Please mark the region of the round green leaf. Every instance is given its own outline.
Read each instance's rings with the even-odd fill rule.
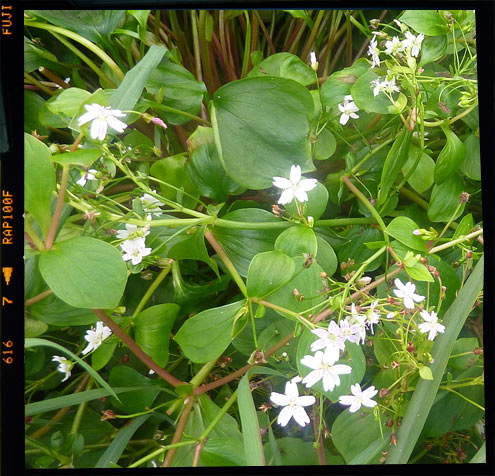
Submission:
[[[435,164],[434,160],[427,154],[423,152],[416,167],[409,178],[407,182],[414,190],[420,194],[429,189],[433,184]],[[418,150],[415,146],[411,145],[406,163],[402,166],[402,172],[404,176],[407,176],[416,162]]]
[[[54,245],[52,249],[41,253],[39,264],[40,271],[44,279],[56,295],[65,302],[75,307],[90,309],[100,308],[107,309],[117,306],[123,293],[127,278],[127,268],[120,253],[112,246],[100,240],[88,237],[77,237]]]
[[[303,203],[303,215],[307,218],[311,215],[314,220],[318,220],[325,211],[328,201],[329,196],[327,188],[321,183],[317,181],[317,187],[307,192],[308,197],[308,201]],[[284,205],[287,211],[293,216],[298,216],[297,206],[293,200],[291,203]]]
[[[281,251],[267,251],[269,252],[260,253],[255,256],[249,266],[247,278],[247,292],[250,297],[264,297],[274,290],[280,287],[285,283],[290,280],[293,274],[295,266],[294,261],[288,256]]]
[[[314,153],[317,160],[324,160],[332,156],[336,149],[336,140],[333,134],[326,128],[324,128],[319,135],[315,145]]]
[[[91,93],[82,89],[71,87],[63,90],[57,95],[47,101],[46,104],[47,109],[54,114],[63,114],[69,118],[71,118],[77,114],[82,103],[91,96]]]
[[[418,32],[427,35],[435,36],[436,35],[442,35],[446,33],[446,29],[447,23],[445,19],[441,17],[437,10],[408,10],[400,17],[400,21],[411,27]]]
[[[310,253],[315,257],[317,253],[317,241],[316,236],[312,228],[302,225],[298,225],[287,229],[279,235],[275,243],[275,249],[280,250],[288,256],[292,257],[299,256],[305,253]]]
[[[25,185],[24,208],[34,216],[38,222],[45,237],[48,232],[51,221],[51,217],[50,204],[53,191],[56,183],[54,167],[51,158],[51,154],[47,146],[37,139],[30,135],[25,133],[24,137],[25,159],[24,169],[25,171]]]
[[[219,357],[223,353],[230,343],[232,339],[232,328],[236,317],[246,304],[245,299],[237,302],[223,306],[206,310],[190,318],[184,323],[175,336],[175,340],[180,346],[185,356],[192,361],[198,363],[204,363]]]
[[[316,235],[317,243],[317,248],[316,261],[326,273],[330,276],[334,274],[338,266],[337,257],[331,245],[324,239],[318,235]]]
[[[217,148],[226,171],[236,182],[247,188],[260,189],[270,187],[274,176],[287,176],[292,165],[300,165],[303,173],[315,170],[311,160],[309,137],[311,126],[310,122],[313,112],[313,101],[309,92],[305,87],[293,80],[271,76],[248,78],[226,84],[215,92],[212,111],[212,120]]]
[[[159,366],[163,367],[168,363],[170,334],[173,325],[177,316],[179,309],[179,305],[172,303],[167,303],[156,305],[146,309],[138,314],[133,321],[135,325],[135,340],[139,347],[151,357]]]
[[[393,218],[386,229],[387,234],[393,237],[410,248],[424,252],[426,252],[426,242],[419,236],[414,235],[413,231],[419,228],[415,222],[409,218],[404,216]]]
[[[291,79],[300,83],[304,86],[311,84],[315,81],[315,76],[313,70],[296,55],[286,52],[281,52],[270,56],[254,67],[247,75],[248,78],[252,77],[277,76]]]

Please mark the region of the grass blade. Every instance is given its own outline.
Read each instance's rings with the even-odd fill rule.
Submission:
[[[454,344],[477,297],[483,286],[484,257],[482,256],[466,283],[444,316],[443,323],[446,327],[445,332],[437,337],[431,353],[435,362],[430,366],[433,376],[433,380],[419,379],[397,435],[397,445],[391,448],[386,464],[406,464],[414,448],[432,406]]]

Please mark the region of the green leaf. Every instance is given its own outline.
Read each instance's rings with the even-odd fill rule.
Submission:
[[[101,43],[103,37],[111,34],[121,21],[125,14],[125,10],[29,10],[28,13],[34,16],[41,17],[57,26],[71,30],[77,33],[95,43]]]
[[[428,218],[433,222],[448,222],[451,218],[455,219],[462,214],[466,204],[462,204],[455,216],[452,216],[459,204],[459,197],[464,188],[464,184],[461,178],[454,174],[439,185],[437,183],[433,188],[427,212],[428,214]]]
[[[249,297],[254,297],[263,298],[290,280],[294,271],[295,265],[293,260],[281,251],[268,251],[256,255],[249,266],[247,278],[247,290]]]
[[[112,392],[104,388],[100,388],[62,396],[44,400],[38,402],[30,403],[25,406],[25,417],[48,412],[70,406],[78,405],[81,403],[112,395]],[[115,394],[118,394],[135,390],[138,388],[136,387],[115,387],[113,390]]]
[[[417,281],[435,282],[431,274],[423,264],[418,262],[411,266],[405,266],[405,268],[410,277]]]
[[[460,170],[469,178],[473,180],[480,181],[481,179],[481,172],[480,149],[480,141],[478,137],[474,134],[470,134],[463,143],[466,149],[466,155],[463,161],[460,166]]]
[[[318,220],[325,211],[327,206],[329,194],[327,188],[321,183],[317,181],[317,186],[313,189],[307,192],[308,197],[308,201],[303,203],[303,214],[306,219],[310,216],[312,216],[314,220]],[[294,200],[288,204],[284,205],[285,209],[294,217],[298,217],[299,213]]]
[[[81,365],[98,383],[108,391],[110,395],[117,396],[112,388],[90,365],[73,353],[67,349],[60,345],[50,341],[44,339],[38,338],[26,338],[24,345],[25,349],[32,347],[41,346],[45,346],[53,348],[58,350],[62,352]]]
[[[51,216],[50,206],[52,194],[56,183],[54,167],[51,158],[51,154],[47,146],[37,139],[30,135],[25,133],[24,138],[25,162],[24,161],[25,179],[24,184],[25,188],[24,201],[24,208],[34,216],[38,222],[45,238],[50,227],[52,217]]]
[[[146,353],[161,367],[165,367],[168,362],[169,354],[169,349],[170,333],[180,308],[177,304],[171,303],[156,305],[146,309],[138,314],[133,321],[135,325],[135,340],[138,346]]]
[[[153,44],[145,55],[131,70],[127,72],[124,79],[116,91],[112,95],[110,99],[110,104],[112,108],[124,111],[132,110],[138,101],[149,78],[152,73],[158,65],[167,51],[165,47],[157,44]]]
[[[256,77],[275,76],[290,79],[298,82],[304,86],[306,86],[315,82],[315,76],[313,70],[297,56],[291,53],[286,52],[282,52],[271,55],[253,68],[247,75],[248,78]]]
[[[28,90],[24,90],[24,132],[30,134],[36,130],[38,134],[43,135],[48,135],[47,130],[40,122],[39,117],[39,111],[41,107],[45,104],[45,100],[41,96],[37,94],[33,91]]]
[[[150,13],[150,10],[128,10],[127,12],[136,18],[142,30],[146,30],[147,21]]]
[[[345,96],[350,94],[352,86],[360,76],[369,70],[369,64],[367,60],[363,58],[361,58],[350,67],[345,68],[330,75],[321,88],[321,96],[323,105],[330,107],[335,106],[343,102]]]
[[[188,319],[181,327],[176,334],[174,338],[181,348],[185,356],[192,361],[198,363],[204,363],[219,357],[223,353],[230,343],[232,339],[231,331],[235,319],[238,313],[242,312],[246,304],[245,300],[236,302],[219,307],[206,310]]]
[[[400,16],[400,21],[411,27],[418,32],[427,35],[433,36],[446,34],[447,28],[446,20],[441,17],[437,10],[406,10],[402,16]]]
[[[245,461],[248,466],[264,466],[265,464],[263,449],[257,415],[249,384],[248,376],[246,374],[241,380],[238,387],[238,405],[242,429],[244,447]]]
[[[385,428],[383,430],[383,438],[381,431],[379,422],[375,420],[373,414],[369,413],[363,418],[360,411],[351,414],[348,410],[344,410],[336,419],[332,427],[332,440],[338,450],[345,460],[347,464],[358,464],[380,464],[381,451],[389,449],[389,438],[392,430]]]
[[[448,126],[441,126],[446,136],[446,143],[436,160],[434,175],[435,184],[440,184],[450,177],[456,172],[466,156],[466,147],[457,136]]]
[[[247,230],[240,228],[225,228],[218,223],[212,231],[215,237],[219,242],[227,254],[242,277],[246,277],[250,263],[254,256],[261,252],[273,250],[275,241],[281,230],[277,229],[263,228],[251,230]],[[254,208],[245,208],[232,211],[224,216],[222,219],[239,222],[270,222],[275,223],[280,221],[272,214],[265,210]]]
[[[439,59],[445,54],[446,54],[448,43],[447,35],[442,35],[440,36],[427,36],[422,43],[421,48],[421,55],[419,63],[419,66],[423,66]]]
[[[479,354],[475,354],[474,351],[479,346],[479,342],[477,338],[473,337],[474,338],[461,338],[457,339],[454,345],[448,366],[452,369],[464,370],[473,366],[479,361]]]
[[[95,465],[94,468],[106,468],[111,467],[110,464],[112,462],[116,463],[120,458],[126,448],[129,441],[137,430],[142,426],[147,419],[151,417],[151,414],[146,414],[138,417],[129,422],[129,423],[120,429],[108,447]]]
[[[56,114],[63,114],[70,118],[71,118],[77,114],[80,108],[81,104],[91,96],[91,93],[85,90],[73,87],[65,89],[59,94],[50,99],[46,102],[46,106],[51,113]]]
[[[393,237],[411,249],[420,251],[424,253],[426,252],[426,242],[419,236],[414,235],[412,232],[420,227],[410,218],[403,216],[395,218],[390,222],[385,231],[389,235]]]
[[[376,73],[369,69],[369,70],[360,76],[350,90],[350,92],[358,108],[370,113],[383,114],[396,114],[400,113],[405,104],[404,102],[405,96],[400,92],[396,99],[400,105],[399,108],[391,102],[389,98],[384,94],[379,94],[374,97],[373,88],[370,81],[380,78]]]
[[[423,366],[419,368],[419,374],[422,379],[427,380],[433,380],[433,376],[430,368],[426,366]]]
[[[91,353],[91,357],[92,367],[96,370],[100,370],[109,362],[113,355],[119,341],[115,338],[111,338],[105,340],[98,348]]]
[[[99,308],[108,309],[118,305],[124,291],[127,278],[127,269],[120,253],[112,246],[100,240],[88,237],[77,237],[54,245],[51,249],[41,253],[39,264],[40,271],[44,279],[56,295],[62,300],[75,307],[91,309]]]
[[[473,217],[471,213],[467,213],[462,219],[459,223],[451,239],[455,239],[460,237],[461,236],[466,235],[472,230],[474,225],[473,221]]]
[[[334,274],[338,266],[337,257],[331,245],[317,233],[316,237],[317,241],[317,248],[316,261],[326,273],[330,276]]]
[[[70,153],[59,154],[52,156],[52,160],[63,165],[79,165],[85,167],[89,167],[102,155],[102,151],[99,149],[80,149]]]
[[[318,138],[315,144],[314,153],[316,160],[325,160],[332,156],[335,152],[337,144],[334,135],[325,127],[318,136]]]
[[[287,176],[292,165],[300,165],[303,173],[315,170],[311,160],[309,137],[311,126],[310,122],[313,112],[313,99],[305,87],[292,80],[270,76],[262,78],[247,78],[226,84],[215,92],[211,113],[216,145],[225,169],[232,179],[246,188],[261,189],[270,187],[274,176]]]
[[[48,329],[48,325],[45,323],[39,320],[27,317],[26,316],[24,323],[24,333],[25,337],[37,337],[44,334]]]
[[[29,73],[38,69],[42,66],[54,72],[56,72],[62,75],[67,71],[59,62],[56,56],[52,53],[36,44],[24,36],[23,50],[24,54],[24,72]]]
[[[409,178],[407,182],[414,190],[420,194],[429,189],[433,185],[435,164],[434,160],[427,154],[423,152],[416,167]],[[404,176],[407,176],[416,162],[417,156],[420,150],[411,144],[407,160],[401,169]]]
[[[267,300],[272,303],[298,313],[302,313],[311,308],[321,303],[325,300],[325,295],[321,293],[324,287],[320,275],[323,270],[317,263],[313,263],[309,268],[304,268],[305,257],[297,257],[293,259],[295,266],[295,272],[291,279],[282,288],[270,295]],[[298,290],[300,294],[304,296],[304,300],[298,301],[294,295],[294,289]],[[278,314],[287,317],[283,312],[276,311]]]
[[[412,132],[405,127],[396,139],[387,155],[383,168],[381,178],[377,202],[377,206],[383,205],[389,197],[389,193],[400,171],[403,167],[407,160],[409,155],[409,149],[412,136]]]
[[[206,443],[201,452],[200,461],[206,466],[212,467],[225,466],[244,466],[246,465],[243,454],[244,452],[244,446],[242,441],[230,438],[208,438]]]
[[[152,73],[146,84],[146,90],[152,94],[157,98],[160,95],[161,100],[154,102],[149,101],[149,104],[155,109],[160,111],[163,118],[166,122],[176,125],[184,124],[190,121],[190,117],[169,110],[166,108],[173,108],[190,114],[197,115],[200,111],[203,97],[206,92],[206,85],[201,81],[196,80],[193,74],[181,65],[171,62],[168,58],[164,58]]]
[[[143,412],[151,408],[155,399],[161,391],[156,380],[150,379],[144,376],[134,368],[122,365],[117,365],[110,370],[109,381],[112,386],[119,387],[139,387],[139,389],[127,392],[120,395],[120,402],[113,402],[116,406],[131,414]]]
[[[317,238],[312,228],[301,225],[297,225],[283,231],[277,238],[275,242],[275,249],[281,251],[290,257],[302,256],[304,253],[309,254],[309,253],[316,257],[317,253]]]
[[[245,190],[236,183],[226,174],[218,154],[214,141],[213,129],[200,126],[189,136],[188,141],[190,154],[189,159],[186,163],[186,171],[191,183],[194,183],[196,187],[202,195],[213,199],[219,202],[226,202],[230,194],[238,194]]]
[[[432,406],[439,387],[456,339],[464,324],[483,285],[483,278],[484,258],[482,257],[479,261],[455,300],[448,310],[444,317],[445,332],[436,337],[431,353],[434,359],[430,367],[433,375],[433,380],[419,380],[414,391],[406,411],[397,435],[397,445],[390,448],[386,464],[403,464],[407,463],[419,437]]]
[[[349,258],[355,261],[354,265],[350,266],[345,270],[341,270],[342,276],[359,268],[362,262],[371,257],[375,252],[375,251],[366,247],[364,243],[370,243],[382,240],[382,234],[376,228],[366,228],[363,233],[360,226],[354,226],[346,233],[345,238],[349,240],[340,246],[337,253],[338,257],[338,263],[347,262]],[[380,256],[366,267],[366,271],[374,271],[383,263],[383,256]]]
[[[357,382],[361,382],[365,372],[366,368],[365,358],[361,346],[357,344],[346,342],[346,354],[334,365],[341,364],[350,366],[353,371],[349,374],[345,374],[339,375],[340,380],[340,384],[331,391],[324,391],[322,382],[321,380],[312,386],[311,388],[326,395],[332,402],[337,402],[341,395],[350,394],[351,385]],[[311,344],[318,339],[316,335],[305,329],[299,339],[297,350],[297,366],[299,373],[303,378],[310,373],[312,369],[302,364],[301,359],[306,355],[314,355],[311,351]]]

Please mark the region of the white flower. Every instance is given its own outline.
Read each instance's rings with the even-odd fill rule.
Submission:
[[[126,230],[119,230],[117,233],[116,237],[122,239],[126,239],[133,235],[145,237],[149,234],[149,230],[145,228],[138,229],[137,225],[129,224],[125,224]]]
[[[386,47],[385,51],[386,53],[395,55],[400,52],[404,50],[404,46],[398,37],[394,36],[392,40],[393,41],[386,41],[385,45]]]
[[[394,75],[390,80],[386,80],[382,83],[382,87],[384,91],[390,94],[394,92],[400,92],[400,88],[395,84],[396,79]]]
[[[397,277],[394,282],[397,289],[392,290],[396,296],[403,299],[404,305],[407,309],[414,309],[414,302],[422,302],[426,297],[416,294],[415,293],[415,284],[408,282],[404,285]]]
[[[358,286],[361,287],[367,286],[372,280],[372,278],[368,276],[362,276],[358,281]]]
[[[373,325],[378,323],[379,321],[380,314],[376,312],[374,310],[379,301],[377,299],[375,302],[371,304],[370,309],[367,310],[365,318],[365,322],[367,327],[369,327],[373,335]]]
[[[90,134],[93,139],[97,139],[104,140],[109,126],[121,134],[128,125],[116,118],[118,117],[123,117],[127,116],[119,110],[113,110],[109,107],[105,107],[95,103],[88,105],[85,105],[85,109],[88,111],[79,118],[78,125],[80,126],[90,121],[92,121],[90,129]]]
[[[353,101],[353,99],[352,95],[347,95],[345,96],[344,97],[344,103],[345,105],[348,104],[348,103]]]
[[[396,313],[394,311],[392,311],[390,312],[386,315],[387,320],[388,319],[392,319],[394,318]]]
[[[311,68],[315,71],[317,71],[318,67],[318,63],[316,58],[316,54],[313,52],[310,53],[310,58]]]
[[[143,257],[150,255],[152,248],[146,247],[144,238],[140,237],[124,241],[120,246],[125,253],[123,256],[124,261],[131,260],[132,264],[135,265],[139,264],[142,260]]]
[[[162,211],[159,207],[165,205],[161,201],[157,199],[153,196],[147,193],[145,193],[140,199],[143,205],[147,210],[151,210],[154,215],[159,215],[163,212]],[[152,190],[153,193],[156,193],[156,190]]]
[[[323,380],[323,387],[325,391],[332,391],[334,387],[340,385],[340,381],[339,374],[350,374],[352,370],[350,366],[342,364],[334,365],[335,361],[329,358],[328,354],[320,351],[317,351],[314,356],[306,355],[301,359],[301,363],[309,368],[314,369],[301,381],[309,388],[321,380]]]
[[[148,373],[150,375],[156,374],[154,373],[156,372],[152,369],[150,369]]]
[[[347,340],[348,340],[354,343],[358,343],[360,339],[364,344],[366,335],[366,316],[358,313],[355,307],[355,305],[353,302],[351,309],[352,314],[345,319],[341,320],[340,325],[341,325],[342,333],[347,336]]]
[[[110,328],[104,325],[102,321],[98,321],[96,324],[96,329],[91,329],[86,332],[85,339],[89,344],[87,346],[82,352],[83,355],[85,355],[91,351],[96,349],[102,344],[104,340],[112,334],[112,332]]]
[[[421,332],[425,333],[429,332],[428,339],[429,340],[433,341],[437,334],[438,333],[444,333],[445,327],[444,325],[438,323],[438,318],[435,312],[428,313],[427,311],[422,311],[420,314],[425,322],[418,326]]]
[[[338,107],[341,113],[340,120],[340,124],[345,125],[348,121],[350,117],[354,119],[360,118],[355,112],[359,111],[359,108],[355,104],[353,100],[352,102],[352,96],[345,96],[343,104],[339,104]],[[345,98],[350,97],[350,101]]]
[[[368,49],[368,55],[372,56],[372,61],[371,68],[373,68],[376,66],[380,67],[380,60],[379,55],[380,51],[378,50],[377,45],[376,37],[373,37],[370,42]]]
[[[378,79],[375,79],[370,82],[371,86],[373,89],[373,93],[375,97],[382,91],[383,91],[382,82],[381,84],[380,78],[376,78]]]
[[[91,181],[98,180],[95,175],[98,171],[94,169],[91,169],[85,172],[85,173],[76,183],[82,187],[84,187],[87,181],[89,180]]]
[[[423,34],[418,35],[417,37],[409,32],[408,30],[405,34],[406,38],[402,43],[403,45],[406,49],[411,48],[411,56],[417,57],[419,53],[421,48],[421,44],[424,38]]]
[[[303,407],[314,404],[316,400],[314,396],[299,396],[298,390],[296,382],[288,381],[285,388],[285,394],[281,394],[273,391],[270,396],[270,400],[277,405],[284,406],[278,417],[277,422],[282,426],[286,426],[290,419],[293,417],[299,425],[303,427],[310,422],[309,417]]]
[[[328,353],[328,357],[335,362],[339,360],[340,350],[345,350],[345,339],[343,336],[340,328],[335,321],[331,321],[328,326],[328,330],[321,328],[311,330],[312,333],[320,338],[311,344],[311,351],[314,352],[321,349],[325,349],[325,353]]]
[[[52,361],[60,362],[57,368],[59,372],[65,373],[65,378],[61,381],[63,382],[67,380],[71,375],[71,370],[74,365],[74,363],[64,357],[58,356],[53,356]]]
[[[346,405],[350,405],[349,411],[353,413],[357,411],[362,405],[369,408],[372,408],[377,405],[377,402],[370,399],[378,393],[374,386],[372,386],[363,391],[358,383],[351,385],[351,389],[352,395],[340,396],[339,399],[339,403]]]
[[[278,202],[278,203],[283,205],[291,202],[295,198],[300,202],[308,201],[308,197],[307,192],[313,189],[317,186],[317,179],[301,179],[301,169],[299,165],[291,165],[290,178],[288,179],[280,177],[273,177],[273,184],[275,187],[283,189],[283,191]]]

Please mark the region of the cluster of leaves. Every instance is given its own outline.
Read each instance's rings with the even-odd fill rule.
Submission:
[[[472,11],[349,12],[345,11],[33,11],[25,12],[26,319],[26,423],[27,465],[38,468],[91,467],[347,464],[465,461],[482,446],[483,374],[481,327],[483,258],[480,155],[477,103],[475,18]],[[280,412],[269,404],[271,392],[281,392],[288,379],[311,372],[300,361],[310,353],[314,328],[355,315],[355,305],[379,312],[379,321],[363,346],[348,342],[340,360],[352,369],[331,392],[318,383],[306,391],[318,397],[308,428],[271,426]],[[288,178],[293,165],[318,181],[304,200],[282,204],[273,177]],[[374,411],[351,413],[337,402],[357,383],[380,390]],[[94,135],[90,122],[80,117],[95,109],[111,108],[125,124]],[[412,280],[424,301],[420,310],[392,294],[393,279]],[[443,317],[445,332],[432,343],[418,325],[421,308]],[[423,38],[419,53],[384,54],[386,43],[407,34]],[[399,91],[375,94],[373,83],[392,76]],[[50,349],[55,349],[67,378],[63,385]],[[352,98],[354,114],[342,122],[341,113]],[[365,54],[371,39],[380,63]]]

